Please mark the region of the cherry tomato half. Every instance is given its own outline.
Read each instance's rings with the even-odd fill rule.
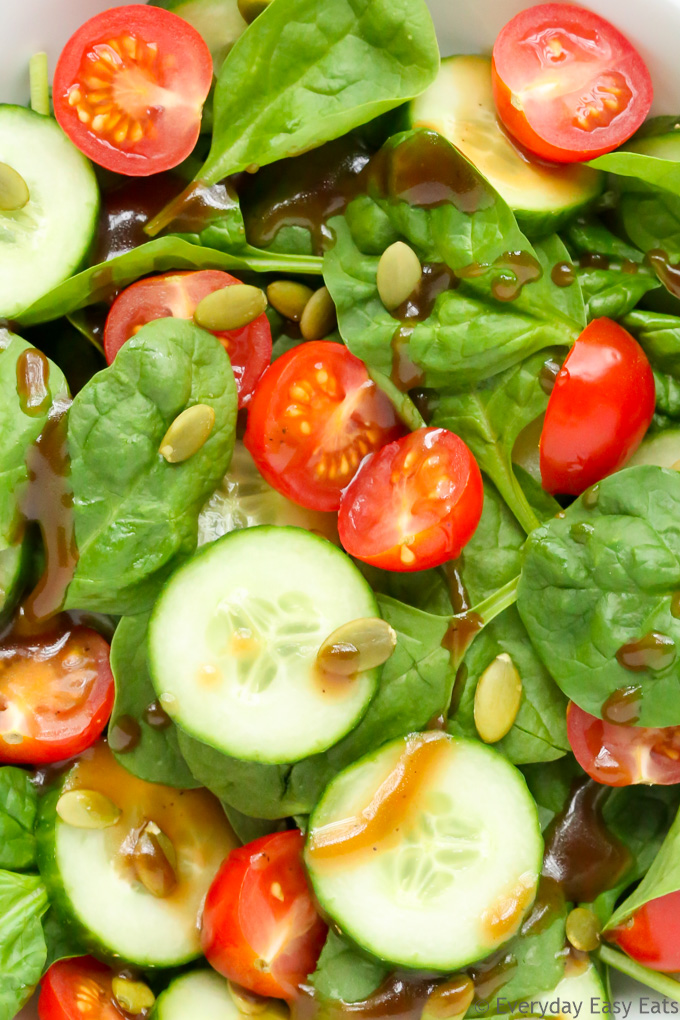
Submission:
[[[494,96],[499,115],[505,126],[525,147],[545,159],[561,162],[588,160],[618,147],[632,135],[646,118],[652,102],[653,90],[649,72],[639,53],[613,25],[592,11],[568,4],[549,3],[528,8],[511,20],[499,34],[493,49],[492,73]]]
[[[60,629],[37,637],[7,641],[0,647],[0,762],[39,765],[60,761],[81,753],[95,742],[108,722],[114,702],[114,682],[109,663],[110,646],[97,632],[77,625],[71,629]]]
[[[128,1015],[117,1007],[112,990],[113,973],[110,968],[90,957],[81,957],[57,962],[51,966],[41,983],[41,990],[38,1002],[38,1013],[40,1020],[119,1020]]]
[[[327,927],[318,914],[308,887],[301,857],[305,836],[298,830],[290,830],[260,838],[231,852],[223,864],[207,895],[203,916],[202,949],[212,967],[229,979],[258,994],[287,999],[295,998],[299,987],[314,969],[325,940]]]
[[[626,922],[618,928],[606,933],[607,939],[614,942],[625,952],[637,962],[651,969],[664,972],[673,973],[680,971],[680,892],[674,892],[650,901],[642,907]]]
[[[197,305],[208,293],[241,282],[225,272],[214,270],[204,270],[195,272],[180,272],[145,278],[128,287],[116,298],[107,316],[103,340],[105,353],[108,363],[112,363],[120,347],[145,324],[156,319],[171,316],[190,320]],[[214,334],[222,343],[230,357],[239,396],[239,408],[249,403],[256,383],[271,361],[272,343],[270,326],[266,315],[262,314],[251,323],[239,329]]]
[[[369,378],[365,365],[341,344],[325,341],[314,341],[301,345],[279,358],[262,376],[250,405],[244,441],[264,479],[285,496],[309,509],[331,511],[338,510],[342,490],[352,479],[363,457],[398,437],[404,431],[389,400]]]
[[[203,105],[212,84],[213,64],[209,49],[200,34],[186,21],[163,8],[136,4],[107,10],[86,21],[68,41],[56,65],[53,90],[55,116],[68,137],[88,158],[112,171],[131,176],[145,176],[175,167],[189,155],[198,140]]]
[[[483,502],[483,483],[476,460],[464,442],[456,435],[444,429],[422,428],[390,444],[366,460],[342,497],[338,525],[340,539],[347,552],[361,560],[387,570],[410,571],[433,567],[457,556],[472,536],[480,520]]]
[[[652,420],[655,404],[655,386],[652,370],[644,352],[635,339],[614,321],[603,318],[592,321],[580,335],[558,374],[549,400],[540,442],[540,468],[543,488],[552,493],[578,495],[590,486],[623,466],[639,445]]]
[[[644,783],[660,785],[672,785],[680,782],[680,727],[655,728],[616,724],[591,715],[570,702],[567,712],[567,729],[569,742],[576,759],[589,776],[601,784],[618,787]]]

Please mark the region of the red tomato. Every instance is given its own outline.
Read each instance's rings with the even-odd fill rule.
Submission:
[[[550,3],[528,8],[511,20],[499,34],[493,49],[492,76],[495,101],[501,119],[508,130],[527,148],[545,159],[561,162],[588,160],[616,148],[631,137],[647,116],[652,102],[653,90],[649,72],[639,53],[613,25],[592,11],[566,4]]]
[[[114,682],[109,663],[110,646],[97,632],[77,625],[69,630],[56,630],[38,637],[4,642],[0,649],[0,762],[39,765],[60,761],[81,753],[95,742],[108,722],[114,702]]]
[[[314,341],[301,345],[279,358],[262,376],[250,405],[244,441],[263,477],[283,495],[309,509],[331,511],[338,510],[342,490],[352,479],[363,457],[399,436],[404,432],[391,403],[369,377],[365,365],[340,344],[326,341]]]
[[[89,956],[72,959],[59,961],[51,966],[41,983],[41,990],[38,1002],[38,1013],[40,1020],[119,1020],[127,1015],[117,1007],[112,990],[112,970]]]
[[[655,386],[652,370],[644,352],[634,338],[615,322],[603,318],[592,321],[580,335],[558,374],[549,400],[540,442],[540,468],[543,488],[552,493],[578,495],[590,486],[623,466],[639,445],[652,420],[655,406]]]
[[[616,929],[606,934],[607,939],[614,942],[625,952],[637,962],[654,970],[671,973],[680,972],[680,892],[674,892],[650,901],[637,911],[632,918]]]
[[[203,270],[195,272],[175,272],[143,279],[124,289],[114,302],[107,316],[103,340],[106,359],[110,365],[121,346],[145,324],[156,319],[171,316],[190,320],[197,305],[208,293],[241,282],[225,272],[214,270]],[[270,326],[266,315],[262,314],[250,324],[240,329],[215,333],[229,354],[239,396],[239,407],[243,407],[250,401],[255,385],[271,361],[272,343]]]
[[[458,556],[475,531],[481,516],[483,501],[483,483],[476,460],[464,442],[456,435],[444,429],[422,428],[381,449],[366,461],[343,495],[339,515],[338,528],[341,541],[347,552],[361,560],[387,570],[412,571],[433,567]]]
[[[588,714],[574,703],[570,703],[567,712],[567,733],[572,750],[580,765],[593,779],[602,784],[616,787],[646,783],[660,785],[672,785],[680,782],[680,727],[654,728],[612,723]]]
[[[85,22],[67,42],[56,66],[53,90],[55,115],[64,132],[85,155],[107,169],[130,176],[145,176],[175,167],[189,155],[198,140],[203,105],[212,83],[213,65],[209,49],[200,34],[185,20],[162,8],[137,4],[109,9]]]
[[[325,940],[327,927],[318,914],[308,887],[301,857],[305,836],[298,830],[290,830],[260,838],[231,852],[224,862],[207,895],[203,916],[202,949],[212,967],[229,979],[258,994],[289,1000],[296,996],[300,985],[314,969]]]

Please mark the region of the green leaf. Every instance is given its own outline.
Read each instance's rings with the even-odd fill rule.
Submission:
[[[119,724],[122,718],[131,719],[140,727],[140,741],[129,751],[121,753],[111,747],[119,763],[131,773],[148,782],[163,784],[179,788],[192,788],[197,785],[182,757],[179,747],[176,728],[170,720],[162,729],[148,724],[146,711],[157,699],[147,667],[147,655],[148,613],[123,618],[117,626],[112,643],[110,662],[116,685],[116,696],[108,733]]]
[[[215,93],[213,141],[208,159],[199,176],[210,185],[233,173],[297,154],[341,135],[422,92],[435,77],[439,62],[438,47],[430,15],[423,0],[324,0],[280,0],[269,6],[237,41],[222,66]]]
[[[656,393],[656,407],[658,412],[671,418],[680,418],[680,318],[666,314],[641,310],[635,310],[625,317],[622,324],[635,336],[645,352],[652,366],[654,373]]]
[[[630,239],[644,251],[663,249],[673,261],[680,256],[680,195],[662,189],[650,188],[643,192],[636,190],[621,194],[619,202],[619,213],[626,232]]]
[[[312,257],[265,254],[252,250],[234,255],[199,246],[177,237],[167,236],[150,241],[124,254],[84,270],[53,289],[23,312],[19,320],[22,325],[31,325],[59,318],[76,310],[98,302],[111,300],[117,291],[149,273],[208,268],[233,271],[320,273],[322,260]]]
[[[680,890],[680,814],[679,812],[658,853],[645,876],[632,894],[620,905],[611,918],[607,927],[611,930],[623,922],[632,914],[651,900]]]
[[[343,936],[330,929],[315,970],[309,977],[309,982],[321,998],[350,1003],[360,1002],[372,995],[388,975],[390,969],[388,965],[377,959],[362,953]]]
[[[578,275],[585,300],[588,321],[602,317],[618,320],[632,311],[645,294],[660,287],[660,282],[654,273],[642,267],[637,273],[625,272],[620,269],[587,269],[580,271]]]
[[[479,525],[471,539],[465,547],[457,569],[464,583],[470,605],[477,605],[519,574],[521,562],[520,550],[525,539],[525,533],[496,488],[490,482],[485,482],[483,510]]]
[[[50,907],[45,915],[42,923],[43,933],[46,945],[47,955],[43,970],[46,972],[52,964],[61,960],[87,955],[88,951],[77,939],[67,926],[62,921],[54,909]]]
[[[644,257],[643,253],[617,236],[610,230],[596,217],[591,217],[584,219],[580,218],[571,222],[562,232],[569,247],[578,255],[591,255],[595,253],[607,256],[622,262],[629,261],[637,263],[642,263]]]
[[[22,871],[30,869],[35,863],[35,842],[33,831],[38,805],[37,793],[27,773],[19,768],[3,767],[0,771],[0,869]]]
[[[229,822],[239,840],[244,844],[248,843],[263,836],[276,832],[283,831],[287,828],[286,820],[257,819],[244,814],[228,804],[223,804],[223,808]]]
[[[40,979],[46,957],[46,948],[40,919],[48,907],[47,893],[40,877],[32,875],[21,875],[6,871],[0,871],[0,1020],[12,1020],[30,996],[34,987]]]
[[[186,320],[173,319],[151,321],[120,350],[112,366],[94,376],[75,399],[68,415],[68,442],[71,460],[70,482],[73,490],[73,513],[78,559],[66,596],[65,607],[131,615],[150,609],[159,586],[183,557],[191,554],[196,546],[198,513],[228,468],[233,448],[237,405],[236,389],[227,354],[217,339]],[[184,463],[170,464],[158,453],[161,441],[170,424],[188,405],[206,403],[215,410],[215,423],[205,444]]]
[[[586,711],[599,716],[606,700],[619,690],[638,684],[641,689],[640,725],[661,727],[680,724],[680,661],[676,654],[662,669],[633,672],[618,663],[616,654],[622,647],[655,631],[680,643],[680,622],[671,611],[672,594],[680,588],[680,477],[677,472],[642,465],[619,472],[599,482],[597,501],[578,499],[561,518],[554,518],[530,535],[526,545],[517,605],[534,647],[564,693]]]
[[[634,178],[644,183],[663,189],[680,196],[680,163],[672,160],[652,156],[636,152],[620,150],[606,154],[588,162],[588,166],[628,178]]]
[[[179,219],[171,222],[168,231],[174,236],[193,244],[233,254],[246,255],[246,250],[253,255],[258,254],[256,249],[251,249],[247,243],[245,226],[238,195],[229,182],[223,181],[205,189],[205,195],[194,196],[194,200],[198,197],[204,199],[196,203],[197,207],[195,213],[190,200],[182,210]]]

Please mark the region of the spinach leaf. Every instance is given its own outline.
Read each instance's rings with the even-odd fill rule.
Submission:
[[[562,233],[569,249],[577,256],[584,255],[589,256],[595,253],[608,256],[613,259],[641,263],[644,257],[643,252],[623,240],[606,227],[596,216],[586,218],[578,218],[565,227]]]
[[[178,237],[167,236],[155,239],[114,258],[86,269],[54,288],[22,313],[19,321],[24,326],[53,320],[95,303],[112,299],[118,291],[142,276],[154,272],[208,268],[235,271],[320,273],[321,260],[311,257],[262,254],[254,250],[234,255],[198,246]]]
[[[322,5],[314,0],[280,0],[269,6],[237,41],[222,66],[215,91],[213,144],[199,178],[210,185],[233,173],[299,153],[341,135],[422,92],[435,77],[439,62],[438,47],[430,15],[423,0],[327,0]]]
[[[627,235],[638,246],[644,251],[663,249],[673,259],[680,258],[680,196],[669,191],[651,187],[643,192],[637,189],[621,194],[619,201],[619,214]]]
[[[190,200],[182,206],[180,217],[169,224],[166,233],[196,245],[215,249],[232,254],[257,256],[262,254],[247,244],[245,226],[238,195],[227,180],[208,187],[200,187],[194,191]]]
[[[37,810],[37,794],[28,774],[19,768],[3,767],[0,771],[0,869],[15,871],[29,870],[35,863],[35,842],[33,831]]]
[[[112,643],[110,660],[116,686],[116,696],[109,730],[111,747],[119,763],[131,773],[149,782],[163,784],[179,788],[192,788],[197,785],[180,753],[176,728],[170,720],[166,726],[149,725],[147,709],[156,702],[156,696],[147,667],[147,653],[148,613],[123,618],[117,626]],[[124,717],[134,720],[140,729],[140,740],[131,750],[124,753],[117,752],[111,734]]]
[[[645,876],[635,890],[615,911],[608,924],[609,929],[615,928],[641,907],[651,900],[680,890],[680,811],[674,821],[658,853]]]
[[[275,832],[283,831],[287,828],[285,820],[258,819],[244,814],[228,804],[223,804],[223,808],[229,822],[239,840],[244,844],[251,842],[256,839]]]
[[[535,763],[520,767],[531,794],[537,805],[542,832],[564,808],[575,780],[584,778],[585,774],[571,754],[547,763]]]
[[[487,598],[520,572],[521,559],[520,552],[526,535],[498,491],[490,482],[485,481],[483,509],[479,525],[471,539],[465,547],[457,566],[459,575],[462,579],[470,605],[475,605]]]
[[[233,376],[227,355],[217,339],[188,321],[172,318],[150,322],[122,348],[111,366],[98,374],[78,393],[68,414],[68,443],[71,461],[70,481],[73,493],[73,519],[78,555],[74,576],[67,589],[65,607],[132,615],[149,609],[160,585],[182,557],[191,554],[196,546],[198,513],[228,468],[233,448],[237,399]],[[170,464],[159,453],[159,445],[170,424],[188,405],[206,403],[215,409],[215,422],[206,443],[184,463]]]
[[[622,323],[637,339],[644,350],[651,364],[654,373],[656,392],[656,408],[658,413],[671,418],[680,418],[680,318],[666,314],[641,310],[636,310],[625,317]]]
[[[673,194],[680,196],[680,162],[652,156],[637,152],[620,150],[615,152],[608,153],[588,162],[587,165],[600,170],[627,178],[633,178],[643,183],[667,190]]]
[[[453,612],[449,583],[446,573],[446,568],[432,569],[410,572],[386,571],[358,562],[357,564],[375,592],[384,595],[435,616],[450,616]]]
[[[46,948],[40,919],[48,907],[47,893],[40,877],[32,875],[22,875],[0,870],[0,1020],[12,1020],[30,996],[34,987],[40,979],[46,957]]]
[[[44,973],[54,963],[63,959],[68,959],[88,954],[88,949],[79,942],[74,934],[62,921],[55,910],[50,907],[44,917],[42,923],[43,933],[46,945],[47,955],[43,970]]]
[[[309,977],[309,981],[321,998],[350,1003],[360,1002],[372,995],[387,976],[390,968],[387,964],[361,952],[345,937],[330,929],[315,970]]]
[[[660,281],[651,270],[642,267],[639,271],[633,273],[614,268],[604,269],[583,269],[578,275],[584,297],[588,321],[602,317],[618,320],[633,310],[645,294],[660,287]]]
[[[657,669],[644,668],[645,655],[642,651],[642,670],[633,672],[619,663],[617,655],[624,645],[635,643],[655,631],[674,643],[680,641],[680,622],[671,611],[672,596],[680,587],[680,477],[677,472],[643,465],[618,472],[600,482],[594,498],[576,500],[562,518],[554,518],[528,536],[516,603],[535,649],[563,692],[588,712],[600,716],[605,700],[626,687],[640,686],[640,725],[661,727],[680,724],[679,662],[672,643],[656,663]]]

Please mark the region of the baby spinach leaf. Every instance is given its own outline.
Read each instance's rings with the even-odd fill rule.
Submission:
[[[464,583],[469,603],[475,605],[487,598],[520,572],[521,558],[520,551],[525,539],[525,533],[494,485],[485,480],[483,509],[479,525],[471,539],[465,547],[458,564],[458,571]]]
[[[387,976],[390,969],[388,965],[359,951],[347,938],[330,929],[315,970],[309,977],[309,982],[321,998],[350,1003],[361,1002],[374,993]]]
[[[170,223],[167,232],[193,244],[235,254],[245,254],[246,248],[252,254],[256,254],[256,249],[250,249],[247,243],[245,227],[238,196],[229,182],[223,181],[200,190],[193,198],[198,210],[194,213],[192,200],[183,207],[179,219]]]
[[[640,725],[661,727],[680,724],[680,664],[674,647],[680,639],[680,621],[671,613],[672,594],[680,588],[680,477],[677,472],[650,466],[628,468],[601,481],[595,500],[580,498],[559,518],[554,518],[531,534],[526,544],[517,602],[518,608],[535,649],[564,693],[586,711],[599,716],[606,700],[621,689],[639,685],[641,697]],[[645,655],[642,651],[639,672],[624,667],[616,657],[622,648],[656,632],[671,643],[654,668],[645,668]]]
[[[542,832],[544,832],[552,821],[565,807],[575,780],[582,780],[586,775],[571,754],[546,763],[535,763],[523,766],[520,769],[524,776],[531,794],[537,805]]]
[[[12,1020],[30,996],[34,987],[40,979],[46,957],[46,948],[40,919],[48,907],[47,893],[39,876],[18,874],[0,870],[0,1020]]]
[[[629,238],[644,251],[663,249],[673,260],[680,257],[680,195],[659,188],[650,188],[643,192],[637,189],[621,194],[619,202],[619,214],[625,230]]]
[[[112,749],[119,763],[131,773],[146,781],[181,788],[192,788],[197,785],[180,753],[176,728],[170,720],[162,727],[149,724],[147,709],[156,702],[156,696],[147,667],[147,654],[148,613],[123,618],[117,626],[111,646],[110,662],[116,685],[116,696],[110,724],[110,733],[124,716],[133,720],[140,727],[140,739],[136,746],[124,753],[117,752],[111,740]]]
[[[680,417],[680,318],[672,315],[641,310],[635,310],[624,318],[622,324],[635,336],[645,352],[652,366],[655,380],[657,412],[674,419]]]
[[[565,227],[562,234],[570,250],[577,256],[584,255],[589,256],[594,253],[604,255],[616,260],[641,263],[644,256],[642,251],[623,240],[606,227],[599,218],[592,216],[587,218],[578,218]]]
[[[29,775],[21,769],[12,767],[0,768],[0,869],[22,871],[30,869],[35,863],[35,841],[33,832],[37,809],[37,793],[30,781]]]
[[[618,926],[637,910],[651,900],[680,890],[680,813],[678,813],[658,853],[645,876],[635,890],[615,911],[608,924],[610,930]]]
[[[628,178],[633,178],[646,184],[661,188],[680,196],[680,162],[630,151],[621,150],[609,153],[588,162],[589,166],[610,173]]]
[[[225,350],[215,337],[182,319],[160,319],[148,324],[120,350],[112,366],[96,375],[76,397],[68,415],[68,443],[71,461],[70,481],[73,493],[73,516],[78,555],[75,573],[67,589],[65,607],[131,615],[150,609],[159,586],[182,558],[194,551],[197,539],[197,518],[203,504],[226,472],[233,449],[237,398],[233,375]],[[215,423],[206,442],[190,459],[171,465],[159,453],[160,442],[172,421],[189,405],[206,403],[215,410]]]
[[[432,20],[423,0],[327,0],[322,5],[314,0],[279,0],[269,6],[237,41],[222,66],[215,92],[213,143],[199,178],[210,185],[233,173],[299,153],[341,135],[422,92],[435,77],[440,59]]]
[[[287,826],[286,820],[257,819],[244,814],[228,804],[223,804],[223,809],[231,826],[239,840],[244,844],[251,842],[256,839],[275,832],[284,831]]]
[[[53,963],[63,959],[68,959],[88,954],[88,949],[79,942],[69,928],[62,922],[54,908],[50,907],[44,917],[42,923],[43,933],[46,945],[47,955],[43,970],[45,973]]]
[[[602,317],[618,320],[633,310],[645,294],[660,287],[661,283],[652,271],[643,267],[638,272],[632,273],[615,268],[603,269],[584,269],[578,274],[585,302],[588,321]]]

